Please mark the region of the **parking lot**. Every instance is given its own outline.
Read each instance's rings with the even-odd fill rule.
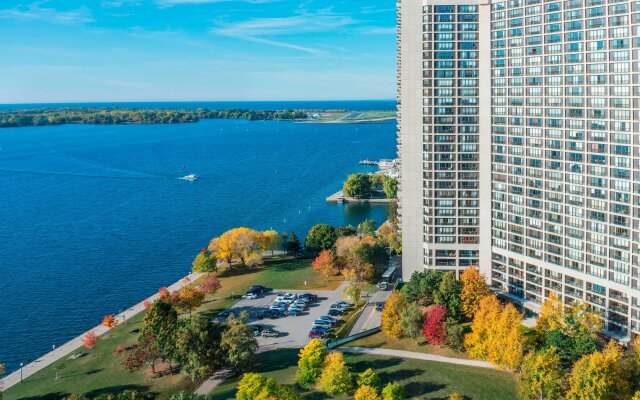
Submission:
[[[244,310],[249,313],[251,325],[258,325],[262,328],[270,328],[280,333],[277,337],[257,337],[261,351],[271,350],[275,348],[294,348],[303,347],[309,340],[308,335],[314,321],[319,317],[327,314],[331,305],[342,298],[342,285],[333,291],[296,291],[292,290],[282,291],[273,291],[261,295],[256,299],[242,299],[228,310],[237,315]],[[298,294],[311,293],[318,296],[318,301],[309,304],[308,308],[299,316],[285,316],[275,319],[266,318],[256,320],[256,314],[266,310],[271,306],[276,296],[285,292]]]

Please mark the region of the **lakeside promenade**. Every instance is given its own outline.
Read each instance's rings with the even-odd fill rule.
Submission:
[[[72,353],[78,350],[84,344],[83,339],[88,332],[93,331],[98,337],[109,331],[109,328],[101,324],[84,332],[75,338],[58,347],[10,374],[0,380],[0,389],[4,391],[13,386],[20,383],[21,379],[25,379],[30,376],[61,359],[67,357]],[[120,325],[139,313],[145,310],[144,301],[154,302],[159,296],[158,292],[115,316]],[[188,282],[183,278],[166,288],[171,292],[178,290],[192,283],[204,275],[204,273],[192,273],[187,276]]]

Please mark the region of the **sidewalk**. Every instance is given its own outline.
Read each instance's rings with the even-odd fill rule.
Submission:
[[[87,332],[93,331],[98,336],[102,335],[110,329],[102,325],[98,325],[50,352],[42,356],[31,363],[26,365],[22,369],[22,377],[25,379],[48,366],[76,351],[83,346],[83,339]],[[139,303],[129,308],[116,316],[116,320],[120,323],[129,319],[141,312],[145,309],[144,300]],[[21,381],[21,371],[19,369],[0,380],[0,387],[4,391]],[[205,274],[202,273],[193,273],[188,276],[189,282],[184,283],[182,279],[167,288],[170,292],[178,290],[196,280]],[[160,295],[157,293],[145,299],[151,302],[155,301]]]
[[[429,354],[399,350],[379,348],[349,347],[342,347],[337,350],[342,352],[368,354],[395,357],[416,359],[428,361],[442,362],[446,363],[484,368],[497,369],[495,366],[485,361],[461,359]]]

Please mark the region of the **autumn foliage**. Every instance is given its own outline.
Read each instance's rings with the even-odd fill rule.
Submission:
[[[396,339],[401,337],[403,332],[401,320],[401,314],[406,304],[405,295],[398,291],[394,291],[386,302],[381,315],[381,329],[385,334],[388,337]]]
[[[205,282],[203,285],[202,290],[204,291],[205,295],[210,295],[214,294],[217,290],[221,288],[221,284],[219,280],[215,274],[212,274],[207,277]]]
[[[84,347],[88,349],[92,349],[96,346],[98,342],[98,338],[94,332],[90,331],[85,334],[85,335],[83,339],[83,343]]]
[[[145,299],[143,303],[144,308],[147,309],[151,306],[151,302],[147,299]]]
[[[523,315],[517,311],[512,304],[503,305],[493,294],[481,300],[471,327],[472,332],[465,337],[465,345],[469,354],[473,358],[486,360],[500,367],[508,369],[515,369],[520,366],[524,354],[525,340],[522,330],[521,323]]]
[[[423,337],[432,345],[440,345],[444,343],[447,338],[444,324],[447,310],[446,307],[439,305],[432,305],[427,308],[422,330]]]
[[[107,328],[111,329],[118,325],[118,321],[116,319],[113,315],[108,315],[106,316],[105,316],[102,322],[102,325],[107,327]]]
[[[170,294],[168,289],[165,287],[163,287],[159,289],[158,293],[161,298],[162,298],[169,295]]]
[[[314,260],[312,264],[313,270],[327,277],[332,276],[338,275],[339,271],[339,268],[336,256],[332,250],[322,250],[319,254]]]
[[[462,285],[461,296],[461,311],[469,318],[473,318],[479,307],[481,299],[490,294],[490,291],[486,284],[485,278],[480,274],[476,267],[470,266],[462,273],[460,278]]]

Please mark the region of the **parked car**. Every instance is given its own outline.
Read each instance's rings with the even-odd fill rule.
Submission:
[[[387,290],[389,286],[389,282],[385,281],[380,281],[377,286],[379,290],[385,291]]]
[[[298,308],[289,308],[291,309],[287,310],[285,314],[288,316],[298,316],[302,314],[302,310]]]
[[[253,325],[252,328],[252,330],[254,334],[256,337],[261,335],[262,331],[262,327],[258,325]]]
[[[258,298],[258,294],[254,292],[247,292],[246,294],[242,296],[242,299],[256,299]]]
[[[308,306],[308,302],[301,299],[296,299],[292,304],[296,306],[303,307],[301,308],[306,308]]]
[[[327,327],[321,326],[313,325],[311,329],[313,331],[321,332],[327,334],[329,333],[331,329]]]
[[[329,316],[321,316],[317,319],[324,321],[326,321],[332,324],[333,325],[338,322],[337,321],[337,320]]]
[[[259,320],[262,319],[267,318],[269,316],[270,310],[266,309],[263,310],[260,310],[256,311],[254,315],[256,320],[257,319]]]
[[[271,310],[269,310],[269,312],[268,317],[271,319],[276,319],[282,316],[283,315],[283,311],[275,309]]]
[[[344,313],[344,311],[340,309],[331,309],[328,311],[328,315],[331,316],[342,316]]]
[[[266,292],[269,290],[265,287],[260,285],[254,285],[250,287],[249,292],[252,292],[257,294],[261,294]]]
[[[324,338],[326,337],[328,333],[312,329],[309,333],[308,336],[310,338]]]
[[[271,310],[277,310],[284,311],[287,307],[287,305],[283,302],[274,302],[270,307]]]
[[[275,297],[274,302],[281,302],[283,299],[284,301],[285,295],[283,294],[279,294]]]
[[[314,325],[323,326],[325,326],[329,328],[333,326],[333,325],[331,322],[323,320],[315,320],[314,323]]]
[[[317,295],[309,293],[305,293],[301,295],[300,294],[299,298],[308,299],[309,302],[313,302],[317,301]]]
[[[348,302],[341,300],[336,302],[333,304],[345,306],[346,307],[350,307],[352,304]]]
[[[278,337],[279,334],[280,333],[270,328],[267,328],[263,330],[261,334],[264,337]]]

